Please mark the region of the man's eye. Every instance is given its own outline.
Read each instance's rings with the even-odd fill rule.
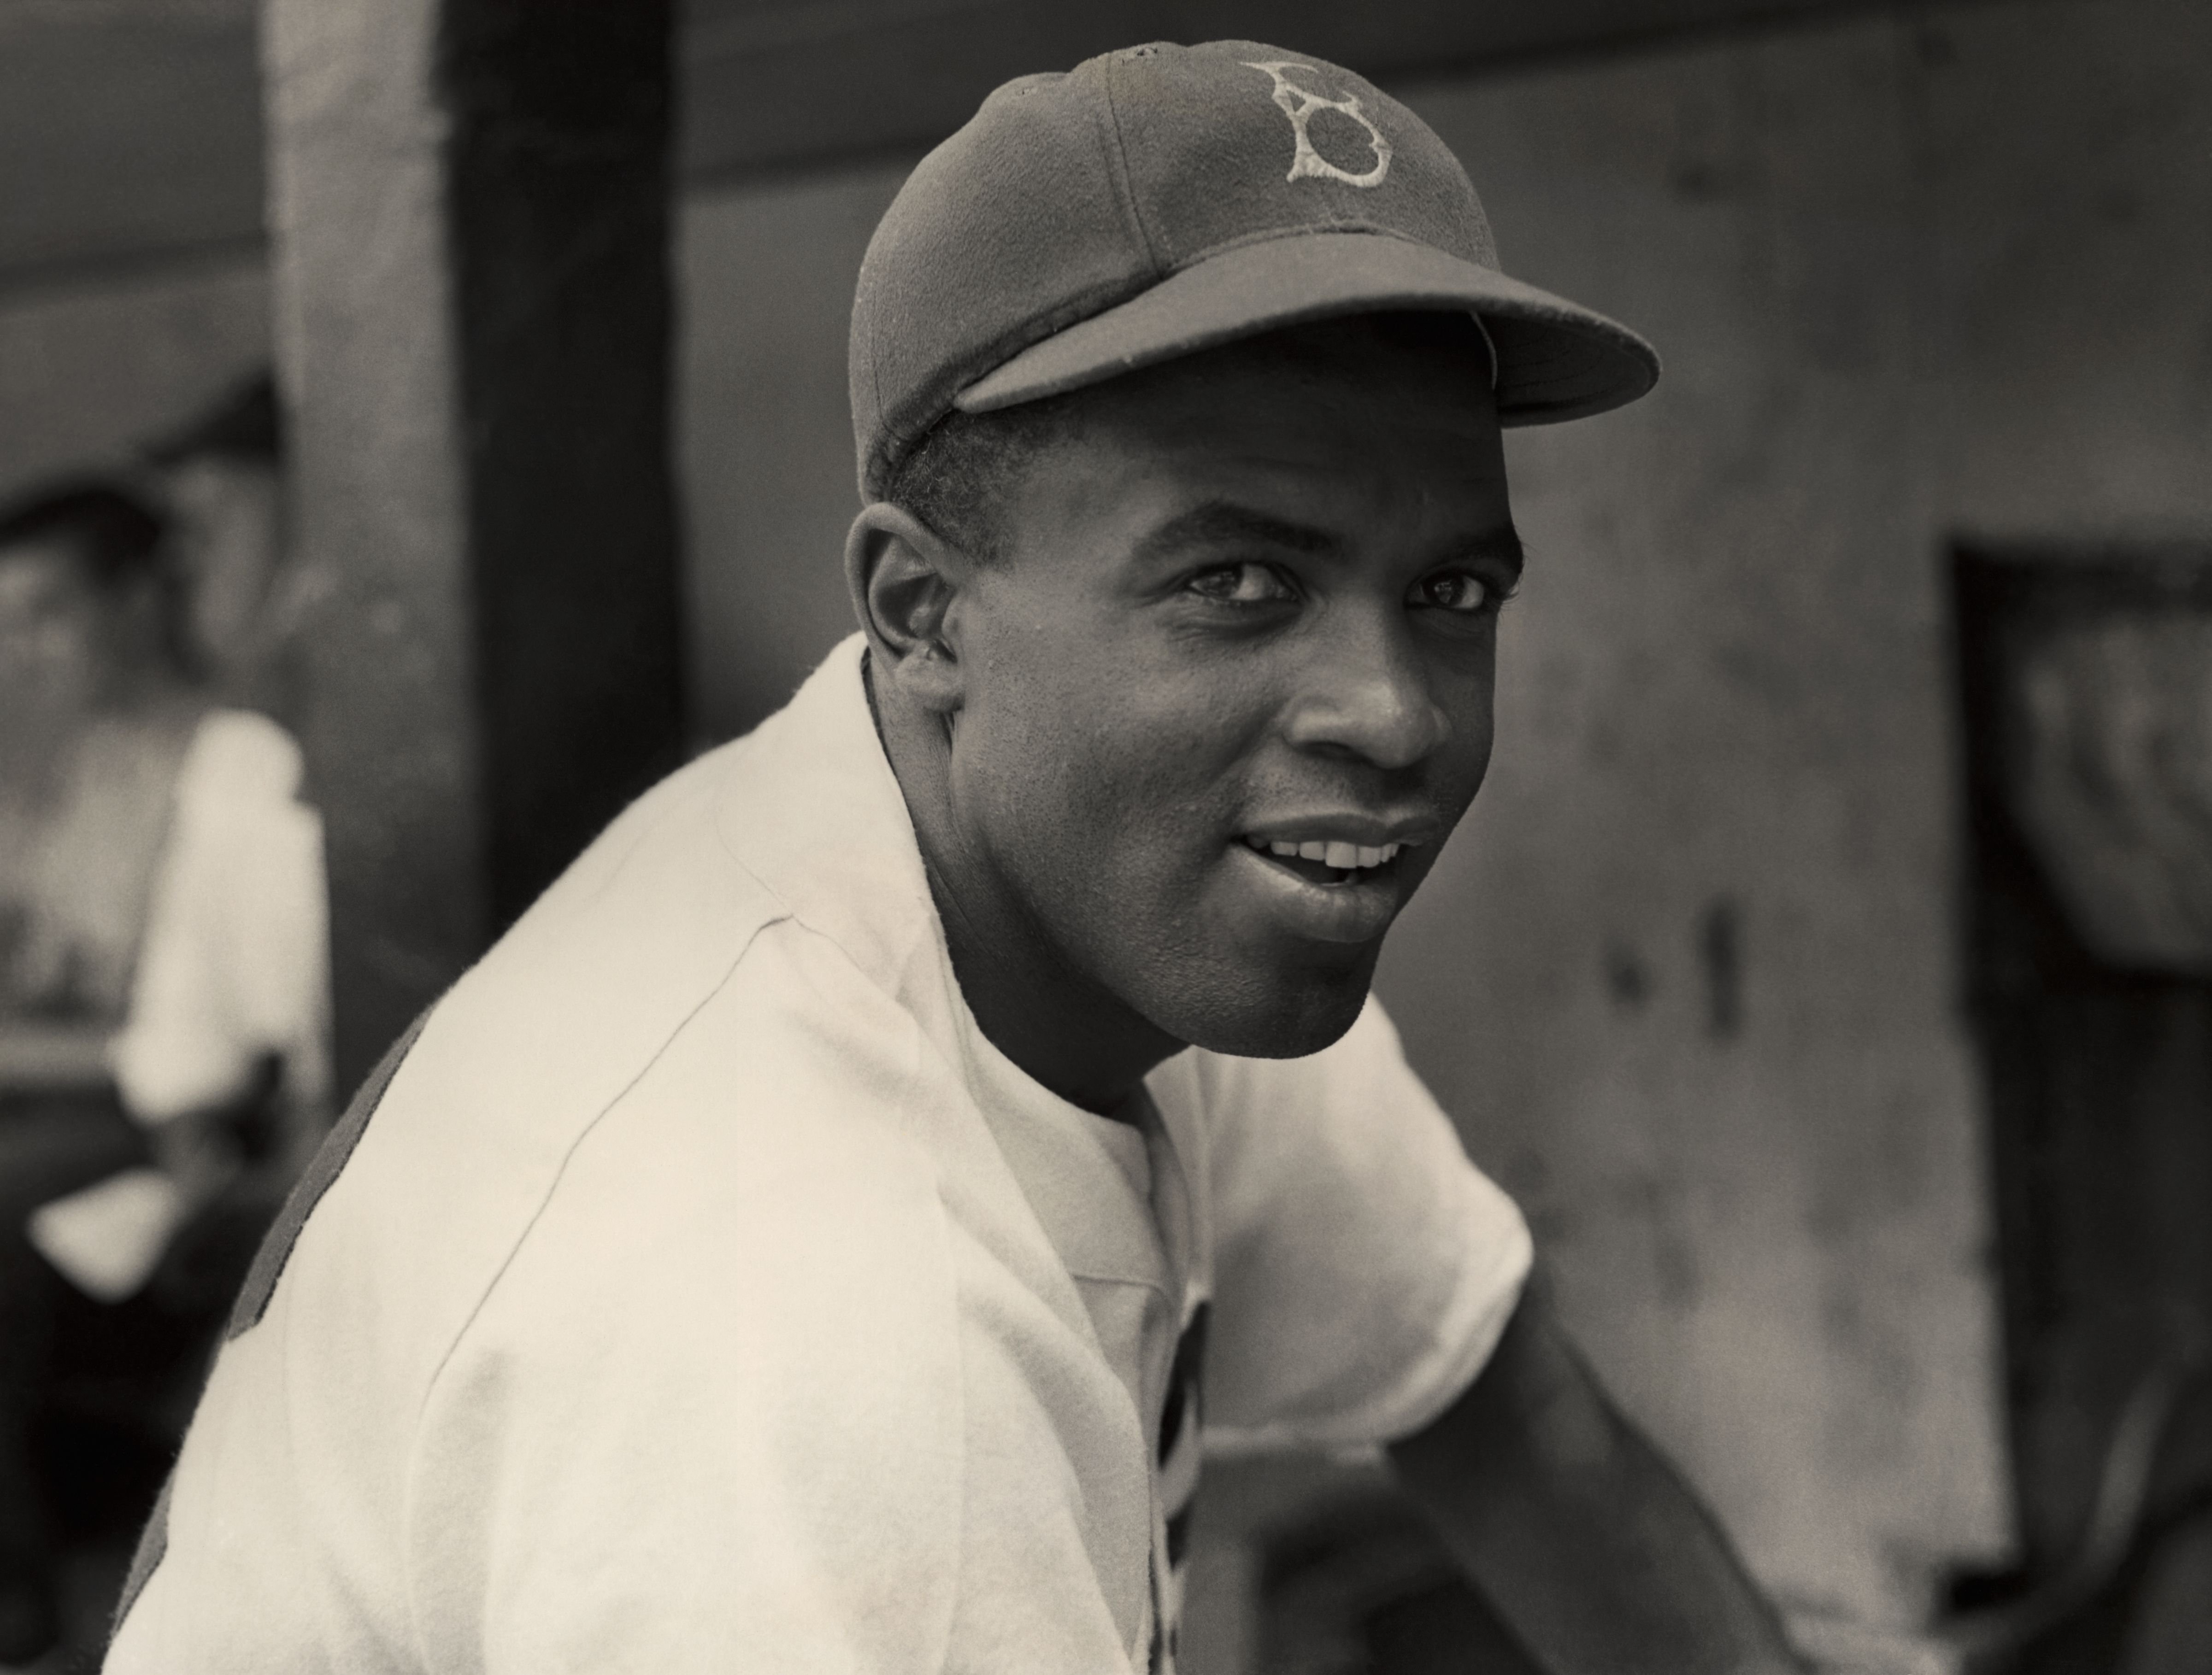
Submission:
[[[1187,584],[1190,590],[1211,600],[1235,604],[1251,604],[1294,599],[1297,595],[1283,577],[1267,565],[1248,561],[1218,566],[1196,574]]]
[[[1492,604],[1496,597],[1493,588],[1480,577],[1466,572],[1455,571],[1430,576],[1416,586],[1416,603],[1459,614],[1478,614]]]

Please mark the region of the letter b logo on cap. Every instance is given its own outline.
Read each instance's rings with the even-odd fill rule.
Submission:
[[[1333,99],[1291,82],[1285,72],[1295,70],[1314,74],[1314,66],[1292,60],[1245,61],[1246,66],[1266,73],[1273,83],[1273,99],[1289,118],[1295,137],[1295,154],[1286,180],[1293,183],[1302,179],[1330,179],[1357,187],[1370,188],[1380,185],[1388,175],[1393,155],[1390,143],[1365,112],[1358,96]],[[1365,129],[1375,161],[1371,167],[1358,174],[1344,169],[1323,158],[1313,145],[1309,130],[1312,115],[1322,109],[1334,110],[1355,120]]]

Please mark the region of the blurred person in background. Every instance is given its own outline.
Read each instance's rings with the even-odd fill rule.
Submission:
[[[156,497],[164,504],[186,603],[189,632],[207,685],[222,698],[286,717],[292,707],[282,658],[294,613],[285,562],[282,420],[272,376],[264,371],[247,379],[143,452]]]
[[[190,571],[160,512],[121,483],[89,480],[47,486],[0,510],[0,1664],[37,1657],[61,1632],[56,1596],[55,1496],[33,1438],[71,1378],[106,1376],[159,1407],[164,1385],[188,1381],[267,1218],[320,1136],[326,1107],[326,941],[319,822],[301,798],[301,756],[289,734],[265,716],[222,706],[203,652],[246,659],[252,619],[246,563]],[[174,467],[185,491],[229,508],[208,520],[235,555],[250,553],[255,490],[219,488],[206,462]]]

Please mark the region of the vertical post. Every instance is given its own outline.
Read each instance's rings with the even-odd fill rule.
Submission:
[[[264,19],[278,366],[292,422],[295,557],[313,583],[307,628],[304,741],[329,836],[339,1075],[348,1084],[629,798],[676,762],[683,743],[675,523],[668,458],[671,11],[659,0],[266,0]]]

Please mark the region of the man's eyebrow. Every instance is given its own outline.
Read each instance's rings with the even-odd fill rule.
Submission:
[[[1465,559],[1495,559],[1509,564],[1516,580],[1525,568],[1526,548],[1516,531],[1509,524],[1486,532],[1468,543],[1457,555]]]
[[[1340,538],[1323,529],[1287,520],[1231,501],[1210,501],[1175,516],[1138,542],[1135,555],[1142,560],[1164,559],[1187,549],[1253,544],[1267,545],[1305,554],[1328,555],[1342,549]],[[1449,556],[1457,561],[1488,559],[1506,563],[1517,579],[1524,568],[1525,549],[1516,530],[1509,522],[1478,534],[1455,547]]]
[[[1147,534],[1136,545],[1137,556],[1147,559],[1167,556],[1182,549],[1245,543],[1263,544],[1304,553],[1325,554],[1337,550],[1341,543],[1336,537],[1320,528],[1291,522],[1232,501],[1211,501],[1177,514]]]

